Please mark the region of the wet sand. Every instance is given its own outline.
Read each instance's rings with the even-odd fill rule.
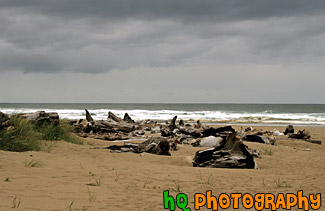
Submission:
[[[325,127],[305,127],[310,133],[313,139],[322,141],[323,145],[314,144],[282,137],[277,137],[276,146],[245,142],[250,147],[260,150],[262,154],[262,159],[256,159],[259,170],[241,169],[193,168],[191,162],[195,152],[203,148],[195,148],[188,145],[179,145],[179,150],[171,152],[172,156],[160,156],[146,153],[140,154],[127,154],[112,153],[106,149],[92,149],[96,147],[105,147],[116,143],[91,139],[85,139],[85,145],[76,145],[64,142],[58,141],[50,152],[22,152],[24,153],[0,151],[0,210],[12,210],[14,197],[20,203],[19,210],[64,210],[73,202],[71,207],[75,210],[163,210],[163,191],[169,189],[171,195],[177,196],[175,181],[179,185],[182,192],[187,194],[190,200],[189,205],[193,210],[194,193],[204,193],[208,190],[212,190],[214,196],[223,193],[293,193],[303,189],[304,194],[315,193],[323,193],[325,189],[325,150],[324,146],[325,134]],[[254,127],[269,130],[276,128],[284,132],[284,127],[274,126]],[[266,149],[270,150],[275,154],[271,155],[264,154]],[[286,185],[278,186],[279,181]],[[240,129],[239,125],[235,127],[236,131]],[[33,162],[36,167],[29,167]],[[295,130],[302,129],[296,126]],[[294,210],[298,210],[295,206]]]

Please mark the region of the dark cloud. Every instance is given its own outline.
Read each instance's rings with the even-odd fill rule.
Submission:
[[[245,1],[239,0],[207,0],[203,1],[191,0],[136,0],[110,0],[106,1],[100,0],[72,0],[68,1],[64,0],[31,0],[27,1],[13,0],[1,0],[1,7],[4,9],[18,9],[35,13],[67,18],[111,18],[115,19],[126,18],[153,19],[151,18],[178,18],[184,21],[193,20],[216,21],[242,20],[251,19],[256,19],[272,17],[286,17],[310,15],[320,15],[324,14],[325,2],[321,0],[306,1],[304,0],[274,0],[270,1],[252,0]]]
[[[325,51],[325,0],[274,0],[270,1],[254,0],[203,0],[125,0],[94,0],[88,1],[64,0],[0,0],[0,83],[14,87],[8,91],[0,90],[0,95],[9,101],[16,101],[21,92],[21,100],[31,102],[39,100],[43,101],[84,102],[83,95],[91,96],[90,101],[104,102],[101,97],[121,102],[272,102],[272,98],[263,93],[268,93],[280,102],[325,102],[325,99],[320,99],[318,90],[323,90],[324,86],[322,82]],[[294,87],[296,94],[286,98],[290,94],[280,95],[289,87]],[[88,84],[80,89],[82,94],[74,94],[76,84]],[[21,88],[26,80],[32,83]],[[48,93],[53,97],[47,100]],[[70,91],[62,93],[62,89]],[[292,76],[298,76],[293,81]]]

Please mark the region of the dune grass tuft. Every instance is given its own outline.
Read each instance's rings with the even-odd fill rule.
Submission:
[[[51,123],[46,123],[36,128],[42,135],[42,138],[45,140],[53,141],[54,140],[63,140],[72,143],[82,145],[83,143],[83,141],[79,139],[76,135],[73,134],[73,129],[71,125],[65,120],[61,120],[59,124],[56,125]]]
[[[25,151],[37,151],[41,149],[40,144],[40,134],[36,131],[34,130],[33,126],[29,121],[18,116],[14,116],[10,118],[9,122],[11,126],[7,128],[0,131],[0,149],[2,150],[22,152]]]
[[[43,144],[43,147],[41,140],[52,141],[58,140],[62,140],[68,142],[81,145],[83,144],[83,140],[79,139],[73,132],[72,126],[68,124],[67,120],[61,120],[59,124],[45,123],[39,126],[35,124],[30,123],[28,120],[23,118],[18,115],[15,115],[10,118],[9,123],[10,126],[1,130],[0,131],[0,150],[13,151],[19,152],[28,151],[38,151],[45,147],[45,151],[50,152],[55,145]]]

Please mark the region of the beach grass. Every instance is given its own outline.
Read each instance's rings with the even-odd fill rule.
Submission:
[[[10,126],[0,131],[0,150],[13,151],[19,152],[30,151],[35,151],[44,150],[50,152],[56,144],[42,143],[42,140],[49,141],[54,141],[61,140],[75,144],[83,145],[83,141],[74,134],[73,133],[73,129],[71,125],[69,125],[67,121],[61,120],[59,124],[45,123],[41,125],[32,124],[28,120],[21,117],[17,115],[15,115],[10,118],[9,123]]]
[[[64,141],[76,144],[82,145],[83,141],[73,134],[73,129],[71,125],[65,120],[60,120],[60,123],[58,124],[49,123],[45,123],[39,127],[35,126],[35,129],[39,131],[42,135],[42,139],[50,141],[59,140],[64,140]]]
[[[29,121],[18,116],[12,116],[9,121],[10,127],[7,128],[0,131],[0,149],[2,150],[22,152],[25,151],[37,151],[41,149],[41,145],[39,139],[40,141],[41,137],[40,134],[36,131],[35,131],[33,126]]]

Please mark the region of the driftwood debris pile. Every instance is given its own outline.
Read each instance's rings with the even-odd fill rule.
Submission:
[[[109,111],[107,120],[94,120],[91,115],[87,109],[85,109],[86,113],[86,120],[82,119],[73,123],[74,128],[76,133],[83,137],[89,137],[97,139],[107,140],[111,141],[118,140],[123,140],[133,138],[140,138],[138,137],[147,138],[144,136],[146,131],[151,131],[152,128],[156,126],[156,122],[152,121],[145,121],[137,122],[132,119],[126,112],[123,119],[118,117]]]
[[[247,169],[257,168],[253,155],[248,151],[248,147],[237,137],[235,132],[233,132],[228,134],[226,138],[221,141],[220,144],[212,148],[196,152],[195,156],[193,160],[193,167],[203,167],[226,168],[249,168]]]

